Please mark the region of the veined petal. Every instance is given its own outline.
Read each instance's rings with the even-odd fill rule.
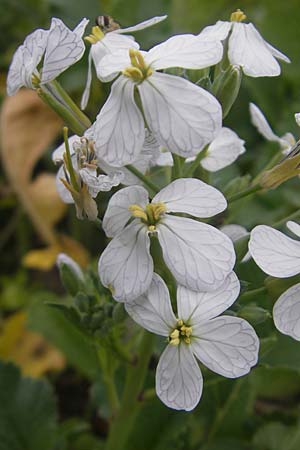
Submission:
[[[131,216],[131,214],[128,208],[130,205],[137,204],[144,208],[149,201],[148,196],[148,192],[143,187],[139,186],[132,186],[120,190],[112,196],[108,204],[103,220],[103,228],[107,236],[110,237],[116,236],[125,226],[129,220]]]
[[[74,203],[73,197],[72,196],[70,192],[65,186],[62,182],[61,179],[66,179],[65,176],[63,166],[61,166],[58,170],[56,177],[56,189],[61,199],[64,203],[70,204]]]
[[[246,321],[240,318],[229,316],[222,316],[199,324],[193,327],[193,338],[191,344],[192,350],[196,357],[207,367],[211,370],[219,374],[229,378],[234,378],[242,376],[248,373],[253,366],[258,362],[259,340],[253,327]]]
[[[25,54],[26,51],[23,45],[20,45],[14,54],[12,61],[9,67],[9,71],[8,72],[6,86],[7,84],[7,95],[11,96],[15,94],[21,87],[26,85],[26,77]]]
[[[249,24],[235,22],[229,40],[229,48],[228,55],[231,64],[241,66],[245,74],[252,77],[269,76],[278,76],[281,71],[280,66],[273,55],[267,44],[253,25],[254,24],[248,23]]]
[[[102,284],[110,289],[115,300],[124,302],[131,301],[140,296],[147,290],[150,285],[153,274],[153,262],[149,252],[150,242],[146,227],[137,220],[135,220],[117,235],[113,239],[108,245],[100,257],[98,268],[99,274]]]
[[[249,234],[246,228],[240,225],[236,224],[229,224],[221,227],[220,230],[224,233],[234,242],[245,236]]]
[[[203,385],[203,380],[201,372],[197,362],[194,357],[189,345],[181,344],[177,346],[168,345],[162,354],[159,361],[156,372],[156,391],[158,396],[163,403],[169,407],[178,410],[184,410],[189,411],[195,408],[201,397]]]
[[[226,235],[210,225],[186,218],[167,215],[157,227],[158,231],[158,238],[163,251],[163,256],[167,265],[179,284],[196,291],[212,291],[217,289],[224,281],[227,276],[233,269],[235,261],[235,255],[232,242]]]
[[[113,39],[109,36],[113,33],[108,33],[105,38],[92,46],[92,54],[97,74],[97,76],[101,81],[106,82],[113,80],[119,73],[127,67],[131,66],[131,63],[129,55],[129,48],[139,48],[139,46],[127,36],[117,35],[113,35]],[[111,44],[122,45],[125,47],[120,50],[115,50],[111,51],[110,48],[114,48]],[[116,40],[123,41],[118,44],[114,42]],[[106,45],[107,40],[108,41],[108,45]]]
[[[173,152],[185,157],[192,156],[198,152],[219,133],[221,126],[221,118],[222,114],[220,105],[214,97],[203,89],[182,78],[176,76],[155,72],[146,80],[137,86],[140,93],[146,119],[149,127],[160,144],[164,146]]]
[[[74,33],[79,37],[82,38],[83,35],[85,31],[87,24],[88,26],[89,20],[87,18],[83,18],[77,25],[74,29],[73,32]]]
[[[300,340],[300,282],[290,288],[282,294],[276,302],[273,309],[273,317],[276,328],[282,333],[292,337],[297,340]]]
[[[143,145],[145,134],[143,117],[134,101],[134,83],[128,78],[121,76],[116,80],[112,86],[111,93],[108,99],[102,108],[96,120],[94,131],[95,148],[98,157],[104,159],[109,165],[120,167],[134,162],[138,157],[141,151]]]
[[[91,169],[87,168],[79,169],[79,173],[82,180],[88,187],[88,190],[91,196],[94,198],[98,195],[99,192],[105,192],[110,191],[113,187],[117,186],[122,182],[123,176],[120,172],[108,175],[102,175],[104,174],[97,175],[96,170]]]
[[[214,291],[208,292],[200,292],[192,291],[183,286],[179,285],[177,291],[178,317],[188,323],[193,327],[199,323],[216,317],[229,308],[236,300],[240,291],[240,283],[235,273],[231,272],[220,287]]]
[[[274,57],[283,61],[287,63],[290,63],[291,61],[288,57],[277,49],[267,42],[265,40],[265,43],[271,52]]]
[[[274,277],[283,278],[289,277],[300,273],[300,243],[294,240],[273,228],[263,225],[259,225],[252,230],[249,245],[249,250],[257,265],[266,273]]]
[[[152,26],[163,21],[167,18],[167,15],[162,15],[164,16],[157,16],[144,21],[133,26],[132,26],[125,28],[121,28],[117,30],[114,31],[114,33],[120,33],[118,34],[125,33],[138,31]]]
[[[287,228],[298,237],[300,237],[300,225],[297,223],[293,221],[288,221],[286,224]]]
[[[56,164],[62,162],[63,162],[63,154],[64,154],[66,150],[65,148],[65,144],[64,142],[60,145],[53,151],[52,156],[52,161]],[[69,136],[68,141],[70,150],[70,154],[72,155],[74,154],[74,150],[73,145],[75,142],[80,142],[80,138],[78,135],[74,135],[70,137]]]
[[[218,135],[212,142],[209,146],[207,152],[206,156],[201,160],[201,164],[207,171],[214,172],[220,170],[228,166],[234,162],[239,156],[245,152],[244,141],[238,137],[236,133],[228,128],[223,127]]]
[[[252,124],[256,127],[260,134],[266,139],[270,141],[280,142],[281,141],[280,137],[275,134],[271,128],[266,118],[262,112],[254,103],[250,103],[249,107],[251,119]]]
[[[189,214],[198,217],[211,217],[225,210],[227,206],[226,200],[222,193],[215,188],[197,179],[189,178],[183,178],[174,181],[161,190],[152,200],[153,203],[162,202],[166,205],[167,212],[180,212]]]
[[[217,23],[206,27],[201,31],[200,36],[210,39],[213,39],[222,41],[226,39],[232,26],[232,23],[227,21],[217,21]]]
[[[172,309],[168,288],[160,276],[155,273],[154,272],[152,281],[147,291],[141,296],[132,301],[126,303],[125,308],[128,313],[132,318],[136,322],[141,326],[149,331],[162,336],[169,336],[170,332],[176,327],[177,321]]]
[[[90,90],[92,81],[92,56],[91,49],[88,56],[88,67],[86,85],[84,91],[82,95],[81,101],[81,105],[80,106],[83,111],[86,107],[87,106],[90,94]]]
[[[87,20],[85,18],[77,27],[77,31],[72,31],[59,19],[53,17],[47,41],[47,46],[43,66],[41,80],[42,83],[47,83],[55,78],[81,58],[85,50],[85,46],[81,36],[87,24]]]
[[[222,59],[223,47],[219,41],[214,40],[202,39],[202,36],[196,36],[191,34],[175,35],[162,43],[152,48],[145,56],[145,60],[153,69],[158,70],[174,67],[180,67],[188,69],[200,69],[217,64]]]

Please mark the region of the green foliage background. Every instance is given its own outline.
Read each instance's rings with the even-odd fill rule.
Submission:
[[[219,19],[226,20],[232,11],[240,7],[254,23],[265,38],[291,58],[292,65],[282,64],[282,76],[274,78],[251,79],[244,77],[239,98],[225,122],[245,140],[247,151],[235,165],[214,175],[214,183],[223,189],[233,177],[249,173],[254,176],[277,151],[276,146],[262,140],[250,123],[248,108],[249,101],[256,103],[265,113],[278,135],[291,131],[298,139],[299,131],[292,115],[300,110],[300,15],[299,0],[244,0],[237,1],[215,0],[108,0],[102,1],[90,0],[0,0],[0,66],[3,97],[5,75],[14,50],[35,27],[48,27],[52,16],[59,17],[72,27],[84,16],[94,21],[95,15],[110,14],[125,27],[155,15],[168,14],[168,20],[152,29],[141,32],[135,36],[145,50],[175,33],[186,32],[197,33],[205,26]],[[193,414],[170,411],[157,400],[153,400],[142,410],[127,450],[299,450],[300,443],[300,344],[277,334],[271,320],[261,325],[255,325],[262,339],[260,365],[249,376],[237,381],[217,378],[208,371],[204,371],[205,381],[203,399]],[[42,450],[46,449],[91,450],[101,449],[105,431],[98,438],[88,425],[89,412],[58,425],[55,410],[55,394],[47,382],[22,380],[16,368],[0,364],[0,450]],[[105,398],[97,382],[94,355],[79,332],[56,311],[46,309],[42,300],[62,293],[45,279],[24,271],[20,266],[20,256],[33,245],[34,235],[28,220],[22,216],[14,235],[5,244],[0,262],[2,268],[0,305],[2,317],[24,306],[30,306],[30,326],[45,335],[47,339],[61,349],[76,372],[89,381],[91,405],[101,404],[100,416],[105,418]],[[274,223],[300,207],[299,180],[294,179],[273,191],[246,201],[236,202],[224,220],[229,223],[238,223],[250,229],[258,223]],[[78,101],[84,86],[86,73],[86,56],[81,62],[61,77],[61,82],[68,92]],[[69,220],[64,225],[68,232],[93,250],[96,258],[95,239],[99,239],[98,232],[88,224],[74,224],[74,213],[70,212]],[[252,261],[240,267],[239,276],[254,289],[262,282],[263,274]],[[88,111],[91,118],[95,117],[109,90],[95,79]],[[283,282],[270,287],[268,299],[259,295],[250,300],[269,310],[284,288]],[[16,205],[16,200],[0,199],[1,216],[6,223]],[[149,386],[153,385],[154,371],[149,372]],[[48,446],[40,443],[42,429]],[[30,440],[23,436],[24,430],[31,430]],[[0,180],[2,187],[7,182],[2,172]],[[48,156],[42,164],[52,167]],[[32,405],[36,397],[40,403]]]

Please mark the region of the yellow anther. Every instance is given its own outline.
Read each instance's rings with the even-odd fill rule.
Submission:
[[[182,327],[184,324],[183,319],[182,321],[181,319],[177,321],[177,323],[178,327]]]
[[[33,87],[36,88],[38,87],[40,83],[40,79],[38,75],[36,74],[32,74],[31,80],[32,82]]]
[[[128,209],[131,213],[133,217],[139,218],[147,222],[148,217],[147,216],[146,212],[144,211],[142,207],[136,204],[135,204],[128,206]]]
[[[187,336],[187,337],[191,336],[192,332],[192,327],[188,327],[188,326],[183,325],[180,327],[180,331],[181,335]]]
[[[178,338],[174,338],[176,339],[172,339],[169,341],[169,345],[170,344],[174,346],[178,346],[180,343],[180,339]]]
[[[90,35],[85,37],[84,39],[92,44],[94,44],[103,39],[104,35],[105,36],[99,26],[96,26],[92,27],[92,32]]]
[[[184,341],[186,344],[190,344],[191,343],[191,339],[189,337],[185,337],[184,340]]]
[[[174,329],[170,335],[171,340],[172,339],[179,338],[179,331],[178,329]]]
[[[137,50],[133,48],[129,49],[129,56],[131,64],[131,66],[126,68],[127,69],[123,70],[123,75],[133,79],[133,81],[138,83],[142,81],[154,73],[153,72],[149,65],[148,67],[146,64],[142,54]]]
[[[154,225],[149,225],[148,227],[148,231],[152,233],[156,231],[156,226]]]
[[[247,18],[247,17],[244,13],[244,12],[239,9],[236,10],[236,11],[231,14],[230,19],[231,22],[241,22]]]
[[[143,73],[139,68],[130,66],[123,70],[123,75],[131,79],[136,82],[140,82],[143,81],[144,77]]]

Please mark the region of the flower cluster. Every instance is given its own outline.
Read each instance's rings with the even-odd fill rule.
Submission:
[[[227,209],[227,200],[221,192],[195,175],[196,171],[216,172],[231,164],[245,152],[245,143],[233,130],[222,126],[222,117],[234,100],[242,73],[254,77],[280,75],[279,59],[289,63],[288,58],[265,41],[251,23],[242,23],[247,18],[240,10],[231,15],[230,22],[219,21],[201,31],[198,35],[186,34],[173,36],[147,51],[142,50],[133,37],[125,35],[165,21],[166,16],[152,18],[133,27],[123,28],[109,16],[99,16],[90,34],[85,38],[90,44],[87,84],[81,102],[82,109],[87,106],[92,78],[92,62],[101,83],[112,82],[110,94],[91,126],[69,138],[65,132],[64,143],[53,152],[53,161],[61,164],[57,176],[57,189],[64,203],[75,203],[78,218],[99,219],[96,198],[99,193],[124,185],[112,195],[101,223],[106,236],[111,240],[101,255],[98,266],[99,278],[115,300],[124,303],[127,312],[135,322],[147,330],[166,338],[166,348],[160,358],[156,373],[156,389],[158,397],[168,406],[175,409],[192,410],[200,400],[203,382],[197,360],[214,372],[229,378],[244,376],[257,363],[259,342],[256,332],[248,322],[231,311],[228,315],[220,315],[230,308],[239,296],[240,282],[233,271],[236,260],[233,242],[248,234],[244,228],[232,224],[218,230],[214,217]],[[15,53],[8,76],[8,94],[13,94],[21,87],[48,89],[50,83],[69,66],[80,59],[84,51],[83,34],[88,21],[84,19],[72,32],[58,19],[53,19],[50,30],[36,30]],[[269,227],[261,226],[251,231],[250,254],[266,272],[274,276],[290,276],[299,272],[300,244]],[[300,288],[298,284],[279,299],[274,310],[275,323],[280,330],[300,339],[300,305],[292,301]],[[283,149],[294,143],[289,134],[279,138],[272,131],[259,109],[251,104],[252,121],[267,139],[277,141]],[[160,190],[147,175],[153,166],[164,166],[169,177]],[[189,72],[212,74],[210,81],[211,89],[207,91],[205,83],[190,81]],[[290,223],[290,228],[299,236],[299,226]],[[176,287],[177,301],[172,297],[170,286]],[[229,89],[237,73],[239,82]],[[213,94],[217,92],[224,93],[217,98]],[[62,263],[68,263],[64,255]]]

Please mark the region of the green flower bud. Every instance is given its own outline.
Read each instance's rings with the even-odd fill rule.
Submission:
[[[260,323],[265,322],[268,318],[272,317],[271,316],[270,312],[258,306],[254,305],[249,305],[241,308],[238,312],[238,316],[248,321],[253,325],[256,325]]]
[[[84,278],[83,273],[81,269],[77,263],[71,258],[67,255],[63,253],[60,253],[57,258],[56,264],[57,264],[59,270],[61,282],[66,290],[70,295],[75,296],[82,287]]]
[[[221,104],[223,112],[223,119],[227,116],[237,97],[239,92],[240,87],[242,78],[242,72],[239,66],[234,65],[230,65],[226,70],[221,72],[214,81],[212,88],[212,91]]]

